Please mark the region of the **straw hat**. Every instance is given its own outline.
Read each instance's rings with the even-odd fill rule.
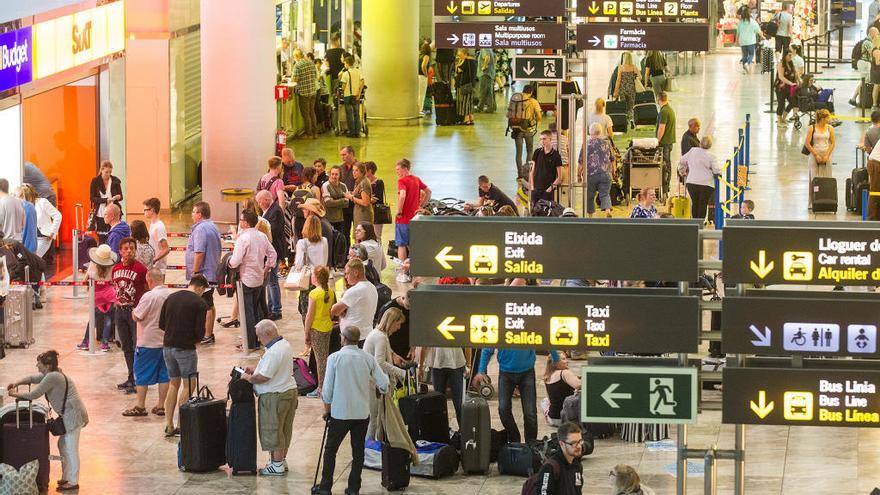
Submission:
[[[88,250],[88,254],[91,261],[98,265],[105,266],[113,266],[118,260],[117,254],[112,251],[109,245],[105,244],[102,244],[95,248],[91,248]]]
[[[325,208],[321,201],[315,198],[308,198],[301,204],[297,207],[304,210],[308,210],[320,217],[324,217],[326,213]]]

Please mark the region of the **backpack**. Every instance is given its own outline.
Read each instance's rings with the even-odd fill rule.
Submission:
[[[510,98],[506,115],[508,120],[507,132],[513,131],[526,132],[532,133],[536,123],[533,116],[531,117],[527,116],[526,99],[523,93],[514,93]]]
[[[778,31],[779,24],[778,17],[778,13],[771,18],[771,19],[764,23],[761,27],[766,36],[770,37],[775,36]]]
[[[869,38],[864,38],[858,42],[854,45],[851,53],[851,65],[852,69],[858,69],[858,60],[869,60],[870,54],[865,52],[867,51],[864,48],[865,42],[869,40]]]
[[[560,217],[563,213],[564,207],[560,204],[550,200],[541,199],[532,205],[531,216],[538,217]]]
[[[293,359],[293,376],[297,385],[298,393],[300,396],[305,395],[313,391],[317,388],[317,381],[309,368],[308,363],[303,359],[298,357]]]
[[[306,201],[305,200],[314,197],[310,189],[304,188],[298,188],[292,192],[288,208],[296,217],[300,218],[304,217],[304,211],[298,207],[302,204]]]
[[[522,488],[521,495],[534,495],[539,493],[538,486],[540,471],[539,471],[531,475],[524,483]],[[546,464],[550,464],[554,476],[558,477],[560,473],[560,465],[555,459],[551,458],[546,460]]]
[[[377,324],[384,306],[392,300],[392,290],[386,285],[382,283],[374,284],[377,291],[378,296],[377,301],[376,312],[374,316],[374,320]]]
[[[347,261],[349,248],[349,242],[348,238],[334,228],[330,237],[331,241],[330,250],[330,259],[333,268],[340,268],[344,267]]]
[[[261,188],[262,179],[259,180],[256,189],[256,191],[265,190],[271,190],[272,185],[276,182],[274,181],[280,180],[280,177],[276,176],[274,176],[262,187]]]

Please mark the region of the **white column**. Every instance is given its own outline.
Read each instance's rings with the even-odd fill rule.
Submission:
[[[211,0],[201,0],[202,98],[202,198],[212,205],[212,216],[215,220],[232,221],[234,216],[234,203],[222,203],[220,189],[232,187],[253,188],[265,169],[266,159],[274,153],[274,135],[276,124],[276,110],[273,92],[276,74],[275,63],[275,4],[273,0],[226,0],[221,7]]]
[[[418,99],[418,52],[419,2],[410,0],[369,0],[362,3],[363,30],[362,63],[364,76],[367,87],[366,108],[370,124],[387,125],[418,125],[420,121]]]
[[[301,0],[297,5],[298,12],[297,15],[297,26],[295,27],[297,34],[297,43],[302,50],[306,53],[313,51],[314,45],[314,21],[313,17],[314,9],[313,0]]]

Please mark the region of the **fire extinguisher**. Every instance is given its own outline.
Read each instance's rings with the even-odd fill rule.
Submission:
[[[284,130],[280,129],[276,132],[276,141],[275,156],[281,156],[283,150],[287,145],[287,134]]]

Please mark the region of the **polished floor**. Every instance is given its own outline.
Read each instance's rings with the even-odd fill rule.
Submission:
[[[299,404],[289,461],[291,472],[283,478],[232,477],[223,471],[206,474],[181,473],[176,468],[177,441],[162,437],[163,420],[157,417],[125,418],[119,414],[134,401],[116,390],[114,384],[124,380],[125,366],[119,350],[93,355],[73,350],[88,319],[86,301],[68,299],[70,288],[52,288],[46,309],[36,312],[35,344],[28,349],[13,349],[0,363],[0,382],[34,372],[34,357],[47,348],[61,351],[61,366],[75,380],[89,410],[91,422],[81,435],[83,464],[80,494],[309,493],[323,430],[320,401],[302,398]],[[753,119],[751,191],[747,195],[757,203],[756,216],[767,219],[813,219],[806,207],[808,167],[799,151],[805,131],[777,128],[772,115],[763,113],[769,100],[768,75],[740,75],[734,54],[719,54],[697,59],[697,74],[680,76],[672,100],[682,134],[687,118],[696,115],[716,138],[715,152],[726,159],[736,143],[736,130],[749,112]],[[332,137],[291,141],[299,160],[308,163],[320,156],[338,164],[338,147],[352,143],[359,159],[376,161],[382,176],[394,190],[393,161],[406,156],[414,162],[414,171],[433,189],[435,197],[475,198],[477,175],[486,174],[511,195],[514,187],[513,142],[504,135],[503,109],[494,115],[479,114],[474,127],[436,127],[426,119],[420,127],[394,128],[371,126],[370,137],[352,140]],[[748,494],[813,494],[862,495],[880,484],[880,431],[871,429],[747,427],[746,484]],[[628,444],[619,440],[599,440],[594,454],[584,460],[586,494],[609,494],[608,470],[619,462],[638,468],[645,483],[661,494],[674,493],[674,452],[665,445]],[[224,395],[231,366],[256,363],[257,356],[236,355],[237,330],[216,329],[217,345],[199,349],[201,380],[219,396]],[[498,475],[494,469],[489,476],[456,476],[440,481],[413,478],[407,493],[435,494],[470,493],[488,494],[519,493],[523,479]],[[690,431],[691,448],[733,448],[733,426],[721,425],[718,411],[704,411]],[[854,163],[854,149],[864,125],[846,121],[837,130],[838,141],[834,168],[841,194],[837,219],[855,218],[843,209],[842,185]],[[588,96],[604,96],[612,62],[610,56],[590,55]],[[282,333],[301,350],[302,332],[293,294],[285,294]],[[837,105],[840,115],[856,115],[846,102],[854,87],[854,81],[828,81],[827,86],[837,85]],[[719,469],[719,493],[733,493],[733,465],[722,460]],[[382,493],[378,473],[365,470],[362,494]],[[341,493],[350,456],[343,447],[337,467],[337,493]],[[690,468],[689,493],[702,493],[701,464]],[[171,216],[172,230],[179,231],[187,226],[186,213]],[[219,315],[229,315],[230,299],[218,298]],[[60,475],[60,463],[52,461],[52,483]],[[839,77],[852,76],[842,65],[832,74]],[[183,264],[182,253],[173,253],[171,264]],[[181,281],[181,273],[172,271],[168,281]],[[493,425],[500,426],[493,400]],[[389,270],[382,276],[391,283],[394,273]],[[155,402],[155,391],[150,392],[148,408]],[[541,422],[541,435],[552,430]],[[545,395],[543,384],[538,385],[539,398]],[[260,465],[268,459],[265,453],[259,454]],[[507,98],[499,96],[499,109]],[[615,215],[627,214],[621,207]],[[261,172],[255,164],[254,177]]]

